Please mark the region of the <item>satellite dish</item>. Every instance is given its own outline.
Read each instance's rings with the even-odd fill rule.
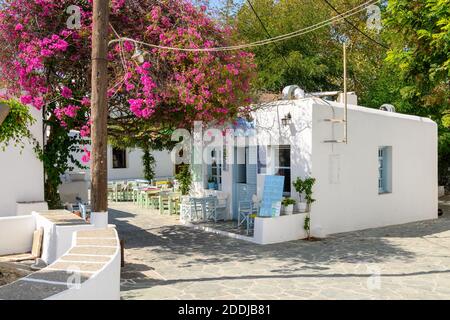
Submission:
[[[383,104],[380,108],[380,110],[390,112],[394,112],[395,114],[396,110],[395,107],[393,105],[389,104]]]
[[[292,85],[284,88],[282,93],[283,99],[284,100],[302,99],[303,98],[305,97],[305,91],[298,86],[296,85]]]

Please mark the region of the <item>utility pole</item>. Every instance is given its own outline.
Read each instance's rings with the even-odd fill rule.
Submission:
[[[347,84],[347,44],[344,40],[343,47],[343,58],[344,78],[344,123],[345,129],[344,136],[344,140],[347,145],[348,141],[348,98],[347,93],[348,95]]]
[[[91,219],[91,223],[101,227],[107,227],[108,219],[107,208],[108,210],[107,183],[107,128],[108,106],[108,99],[107,95],[108,79],[107,65],[109,18],[109,0],[93,0],[93,7],[92,53],[92,81],[91,112],[92,126],[91,131],[92,147],[91,184],[91,206],[92,210]]]

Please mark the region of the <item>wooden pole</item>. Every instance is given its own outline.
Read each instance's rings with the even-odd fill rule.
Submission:
[[[98,213],[107,212],[108,203],[107,198],[107,128],[108,106],[107,88],[108,84],[107,62],[108,44],[109,14],[109,0],[93,0],[93,19],[92,42],[92,103],[91,107],[92,127],[91,131],[92,147],[92,158],[91,175],[92,179],[91,186],[91,202],[92,212]]]

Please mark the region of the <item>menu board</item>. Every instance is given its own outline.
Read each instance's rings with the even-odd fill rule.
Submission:
[[[281,210],[281,204],[283,195],[284,183],[285,176],[266,176],[264,183],[264,188],[259,216],[264,217],[275,217],[280,216]]]

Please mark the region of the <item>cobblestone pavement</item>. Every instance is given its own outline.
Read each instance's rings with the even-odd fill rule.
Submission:
[[[140,209],[131,204],[112,204],[110,213],[113,223],[117,224],[120,236],[126,241],[126,265],[122,274],[122,299],[450,299],[450,209],[450,197],[440,205],[447,205],[445,215],[437,220],[335,235],[324,240],[315,242],[297,241],[273,245],[261,246],[180,226],[175,217],[161,216],[154,212]]]

